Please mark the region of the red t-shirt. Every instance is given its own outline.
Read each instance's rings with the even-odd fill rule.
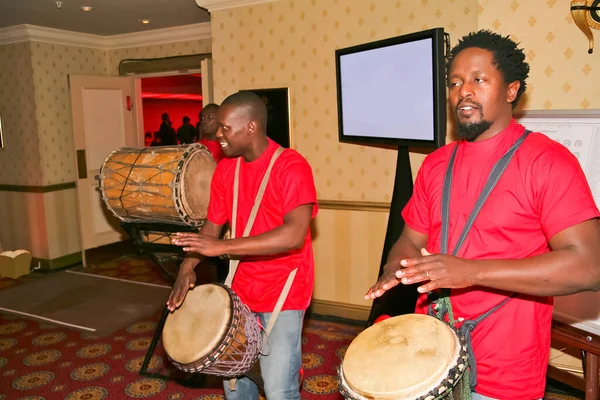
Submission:
[[[294,268],[298,269],[289,293],[282,310],[304,310],[309,306],[314,284],[314,261],[311,235],[309,230],[304,240],[304,245],[299,249],[272,256],[255,256],[243,258],[239,265],[231,288],[253,312],[272,312],[289,274]],[[274,164],[260,207],[249,236],[256,236],[282,225],[286,214],[303,204],[314,204],[312,217],[316,216],[318,210],[315,185],[310,165],[298,152],[286,148]],[[259,187],[273,154],[279,145],[269,139],[269,146],[259,158],[251,162],[246,162],[241,158],[236,236],[241,238],[246,225]],[[223,224],[232,220],[234,176],[237,158],[225,158],[218,164],[212,179],[208,215],[208,219],[215,224]]]
[[[217,163],[219,163],[225,156],[221,147],[221,146],[217,140],[212,140],[204,139],[205,138],[201,139],[196,143],[199,143],[207,147],[208,150],[210,151],[214,158]]]
[[[562,145],[539,133],[530,133],[516,153],[482,208],[457,256],[468,259],[520,259],[550,252],[549,239],[562,230],[600,215],[583,172],[576,158]],[[477,364],[478,380],[476,391],[482,395],[500,399],[538,399],[544,396],[545,378],[549,354],[553,299],[549,297],[518,295],[484,320],[472,333],[472,343]],[[449,253],[454,250],[456,243],[494,164],[524,132],[524,127],[513,120],[503,132],[483,142],[462,142],[457,152],[451,191],[449,228]],[[441,200],[444,176],[455,142],[439,149],[426,158],[416,178],[413,195],[402,213],[404,220],[412,229],[428,235],[427,250],[432,253],[440,253],[441,219]],[[511,293],[480,287],[452,290],[451,299],[455,318],[474,319],[500,303]],[[417,302],[416,313],[427,313],[427,296],[422,294]]]

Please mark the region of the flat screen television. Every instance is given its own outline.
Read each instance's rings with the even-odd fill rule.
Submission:
[[[340,142],[357,143],[390,144],[408,147],[439,147],[445,144],[446,130],[446,96],[444,46],[444,28],[436,28],[336,50],[336,73],[339,137]]]

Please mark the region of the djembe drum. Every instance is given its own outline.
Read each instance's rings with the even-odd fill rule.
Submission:
[[[210,193],[210,184],[216,165],[212,155],[204,145],[192,144],[185,146],[168,146],[145,148],[124,148],[118,149],[109,154],[103,163],[100,174],[100,187],[103,199],[109,210],[123,222],[162,222],[172,224],[198,226],[206,217]]]
[[[431,316],[418,314],[408,314],[387,319],[371,326],[359,334],[348,347],[339,371],[340,391],[347,400],[406,400],[410,399],[429,400],[446,398],[462,377],[468,366],[468,360],[466,348],[461,337],[447,324]]]
[[[256,318],[231,289],[226,286],[215,284],[205,284],[197,287],[187,293],[185,301],[178,310],[168,315],[162,333],[163,345],[169,359],[178,369],[188,372],[198,372],[228,378],[237,377],[246,373],[253,367],[259,357],[262,338],[260,326]]]

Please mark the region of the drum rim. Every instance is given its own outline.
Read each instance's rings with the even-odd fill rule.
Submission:
[[[109,203],[108,199],[105,195],[106,190],[104,180],[105,180],[103,172],[109,159],[116,153],[124,149],[129,149],[126,147],[124,148],[119,148],[115,149],[108,154],[105,158],[99,171],[99,183],[101,195],[103,201],[105,205],[114,216],[121,220],[125,221],[122,216],[118,215],[114,209]]]
[[[468,367],[468,355],[464,337],[459,333],[457,329],[449,325],[449,324],[434,317],[427,315],[429,317],[434,318],[445,325],[452,332],[457,345],[455,349],[453,361],[448,367],[447,372],[434,382],[431,389],[426,392],[421,392],[416,395],[419,397],[411,397],[411,399],[418,400],[435,400],[444,398],[447,394],[448,389],[452,390],[464,376],[465,372]],[[356,400],[367,400],[370,398],[358,393],[349,385],[344,377],[343,368],[343,359],[339,366],[338,373],[338,381],[341,393],[345,396],[350,395],[349,399]],[[378,393],[369,393],[368,396],[388,396],[395,399],[396,393]],[[427,314],[417,314],[421,316]],[[443,389],[441,393],[439,389]]]
[[[203,150],[213,157],[205,145],[198,143],[193,143],[188,145],[185,151],[183,152],[182,157],[178,164],[175,179],[176,184],[173,191],[172,198],[175,208],[181,219],[186,225],[197,226],[201,223],[204,218],[197,220],[191,218],[186,214],[185,205],[182,197],[185,193],[183,190],[183,167],[191,160],[191,156],[198,152]]]

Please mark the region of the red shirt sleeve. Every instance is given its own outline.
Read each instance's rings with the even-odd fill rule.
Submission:
[[[284,215],[296,208],[305,204],[314,204],[312,216],[314,218],[318,211],[316,190],[312,170],[307,161],[298,153],[293,150],[287,150],[282,154],[281,158],[285,157],[280,166],[279,180],[278,184],[282,194],[282,209]],[[289,156],[284,154],[290,152]]]
[[[430,164],[426,158],[418,172],[413,187],[413,194],[402,212],[402,216],[406,224],[411,228],[423,234],[429,235],[430,225],[430,217],[429,210],[431,209],[429,195],[428,197],[427,177],[431,168]]]
[[[230,163],[218,163],[211,181],[209,205],[207,215],[207,219],[215,224],[220,225],[224,224],[228,221],[228,217],[226,203],[226,187],[224,184],[224,177],[228,168]]]
[[[556,234],[565,229],[590,219],[599,217],[599,213],[584,173],[577,159],[569,150],[558,144],[554,144],[537,159],[532,168],[531,178],[534,189],[534,197],[535,205],[539,211],[543,231],[548,240]]]

